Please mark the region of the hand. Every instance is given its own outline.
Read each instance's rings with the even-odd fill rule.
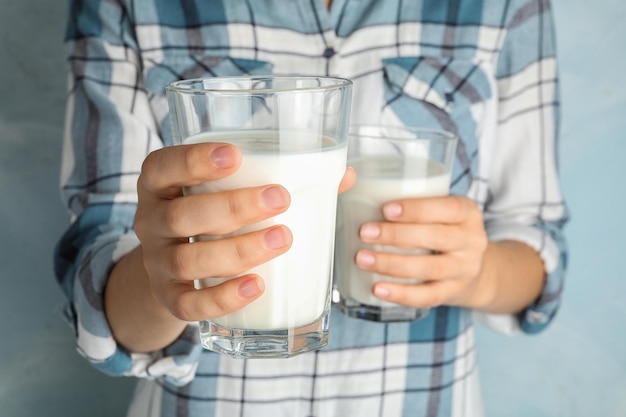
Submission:
[[[153,152],[145,160],[137,186],[139,201],[134,227],[141,244],[121,258],[112,269],[105,290],[105,311],[115,339],[131,352],[154,352],[171,344],[191,321],[206,320],[230,313],[247,305],[263,293],[264,285],[261,277],[249,274],[231,280],[214,287],[196,290],[193,284],[195,278],[238,275],[252,266],[266,261],[287,251],[291,243],[291,233],[285,226],[276,226],[234,238],[188,243],[188,236],[226,234],[246,225],[284,212],[290,204],[289,194],[282,186],[270,185],[218,193],[182,197],[181,188],[231,175],[241,164],[241,154],[237,148],[229,144],[204,143],[196,145],[170,147]],[[355,182],[355,172],[348,169],[339,190],[348,189]]]
[[[195,145],[168,147],[152,153],[145,160],[138,183],[138,207],[135,223],[135,230],[142,245],[144,266],[147,272],[151,291],[155,299],[173,315],[181,320],[190,321],[204,320],[224,315],[242,308],[260,296],[265,288],[262,279],[254,275],[244,275],[214,287],[196,290],[192,281],[200,278],[238,275],[287,251],[291,244],[292,238],[289,229],[281,225],[231,238],[189,243],[187,237],[201,235],[224,235],[235,231],[245,225],[263,220],[283,212],[289,207],[290,197],[286,189],[278,185],[269,185],[209,194],[183,196],[180,188],[228,176],[237,170],[241,162],[241,153],[234,145],[215,143],[204,143]]]
[[[183,196],[180,188],[228,176],[237,170],[241,162],[241,154],[235,146],[216,142],[165,148],[152,153],[145,160],[138,183],[138,207],[135,223],[135,230],[142,245],[143,261],[149,280],[149,287],[156,301],[177,318],[186,321],[204,320],[221,316],[243,308],[264,293],[263,279],[255,275],[243,275],[213,287],[195,290],[193,280],[209,277],[236,276],[287,251],[292,243],[291,233],[285,225],[279,225],[235,237],[188,243],[188,236],[211,236],[224,235],[235,231],[246,225],[260,221],[284,212],[289,207],[290,197],[286,189],[278,185],[266,185],[217,193]],[[340,187],[343,191],[355,182],[354,170],[348,170]]]
[[[383,209],[386,222],[363,224],[360,230],[360,237],[365,243],[394,246],[403,249],[427,249],[435,253],[406,255],[360,250],[356,256],[356,263],[360,268],[389,276],[424,281],[419,284],[406,284],[386,282],[377,282],[372,290],[377,297],[394,303],[416,308],[433,307],[441,305],[454,305],[477,308],[489,302],[490,292],[483,291],[479,280],[488,243],[481,211],[472,200],[459,196],[405,199],[386,204]]]

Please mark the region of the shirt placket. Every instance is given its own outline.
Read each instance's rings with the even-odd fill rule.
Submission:
[[[336,75],[338,67],[338,54],[339,44],[331,12],[327,9],[324,0],[300,0],[300,5],[303,9],[303,15],[309,20],[308,25],[313,28],[318,32],[320,41],[318,50],[319,56],[323,63],[322,68],[324,75]],[[344,0],[333,0],[337,3],[332,7],[340,7]]]

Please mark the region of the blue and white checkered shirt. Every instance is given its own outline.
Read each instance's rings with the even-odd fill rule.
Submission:
[[[557,175],[558,88],[551,9],[549,0],[335,0],[328,11],[322,0],[72,0],[66,39],[70,73],[62,179],[63,195],[73,222],[56,249],[56,274],[68,300],[67,316],[75,326],[79,352],[102,371],[115,375],[141,376],[130,416],[211,416],[474,417],[482,415],[473,327],[475,317],[500,331],[537,333],[549,323],[559,306],[567,253],[561,229],[567,218]],[[126,351],[115,343],[103,311],[103,289],[113,264],[139,243],[133,232],[137,178],[145,155],[171,142],[164,88],[168,82],[183,78],[268,73],[342,76],[354,80],[352,123],[417,125],[454,131],[460,136],[451,193],[470,196],[483,208],[486,230],[492,240],[513,239],[525,242],[540,252],[548,275],[541,297],[518,317],[482,315],[460,308],[446,307],[434,308],[426,319],[412,323],[381,324],[348,318],[334,310],[328,348],[284,360],[236,360],[204,350],[198,344],[197,328],[191,324],[181,338],[162,352],[139,354]]]

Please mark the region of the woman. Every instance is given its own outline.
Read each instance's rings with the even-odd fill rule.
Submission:
[[[303,0],[286,2],[241,0],[169,2],[165,0],[115,1],[72,0],[67,39],[71,74],[62,184],[73,222],[57,247],[57,275],[69,299],[67,314],[76,327],[79,351],[99,369],[113,375],[133,375],[141,378],[129,416],[482,416],[482,410],[472,323],[474,316],[500,331],[534,333],[546,327],[558,309],[567,253],[561,229],[567,216],[560,192],[555,157],[558,117],[557,76],[550,2],[531,0],[395,1]],[[372,290],[377,297],[406,306],[433,308],[427,318],[411,323],[382,324],[353,319],[334,311],[329,347],[287,360],[237,360],[200,349],[194,322],[220,316],[244,307],[263,293],[263,277],[246,275],[210,289],[193,290],[193,277],[234,275],[289,250],[291,235],[285,227],[191,248],[184,237],[200,234],[221,233],[284,212],[290,199],[285,189],[275,185],[205,196],[201,209],[181,198],[180,187],[229,175],[237,169],[241,156],[236,148],[221,143],[172,148],[164,89],[166,83],[181,78],[270,73],[344,76],[354,81],[352,123],[415,125],[452,131],[460,137],[450,197],[393,201],[384,208],[387,221],[362,228],[362,239],[375,243],[435,250],[437,254],[398,258],[388,253],[364,252],[355,257],[359,267],[390,275],[427,281],[420,285],[378,283]],[[355,179],[348,169],[342,187],[347,189]]]

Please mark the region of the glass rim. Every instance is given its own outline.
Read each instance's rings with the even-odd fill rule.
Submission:
[[[361,124],[351,124],[348,130],[348,137],[360,137],[370,139],[381,139],[401,141],[428,141],[451,142],[458,141],[458,135],[444,129],[430,128],[410,125],[406,126],[398,125],[383,125]],[[420,137],[401,137],[397,135],[383,136],[380,133],[387,130],[392,131],[400,131],[422,133],[428,136]],[[361,129],[366,129],[365,133],[360,133]]]
[[[325,76],[289,75],[252,75],[250,76],[223,76],[194,78],[174,81],[166,84],[166,91],[184,94],[222,94],[237,95],[291,93],[301,92],[324,91],[353,86],[353,82],[348,79],[339,77]],[[237,89],[229,88],[208,88],[202,85],[207,81],[213,82],[228,81],[234,82],[238,80],[248,82],[252,80],[284,80],[288,81],[305,80],[320,80],[327,81],[329,84],[318,86],[295,87],[289,88],[258,88],[260,89],[248,88]],[[199,85],[199,87],[193,85]]]

